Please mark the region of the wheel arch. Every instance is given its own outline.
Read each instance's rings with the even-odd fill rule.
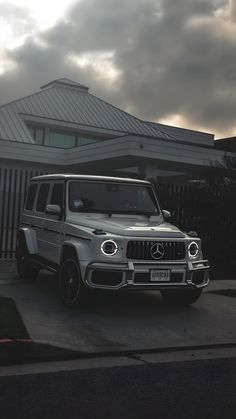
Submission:
[[[63,247],[62,247],[60,259],[60,265],[65,259],[73,257],[76,258],[76,259],[79,264],[79,255],[75,245],[74,246],[74,243],[67,242],[69,243],[64,243]]]
[[[88,250],[84,245],[83,243],[76,241],[66,241],[68,242],[64,242],[63,246],[62,246],[59,265],[60,266],[67,257],[72,257],[76,258],[80,271],[83,281],[85,276],[86,268],[88,261]]]

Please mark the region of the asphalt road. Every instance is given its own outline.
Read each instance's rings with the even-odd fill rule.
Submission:
[[[50,419],[54,418],[81,419],[170,419],[236,419],[236,358],[206,360],[137,365],[66,371],[53,373],[24,375],[0,377],[0,414],[2,419]]]
[[[166,305],[158,292],[110,293],[93,293],[81,309],[71,309],[64,306],[58,296],[55,277],[42,272],[38,280],[34,281],[20,281],[14,278],[0,281],[0,294],[14,299],[30,336],[36,342],[44,343],[85,353],[112,352],[132,350],[140,350],[173,347],[184,347],[188,346],[231,343],[236,343],[236,331],[235,327],[236,309],[235,299],[205,292],[195,304],[189,307],[173,307]],[[236,281],[216,281],[220,287],[236,287]],[[214,285],[213,283],[206,291]]]

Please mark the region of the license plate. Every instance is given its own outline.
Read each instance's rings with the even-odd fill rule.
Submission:
[[[170,270],[151,270],[150,275],[150,281],[153,282],[166,282],[170,281]]]

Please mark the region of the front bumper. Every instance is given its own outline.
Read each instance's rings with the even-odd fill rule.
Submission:
[[[90,288],[113,290],[119,290],[123,288],[129,289],[146,290],[177,289],[187,288],[190,289],[202,288],[207,286],[209,282],[209,269],[210,267],[207,260],[201,260],[192,262],[188,261],[184,262],[163,262],[155,263],[133,262],[129,261],[121,264],[117,263],[105,263],[95,262],[88,265],[85,274],[85,284]],[[168,281],[163,280],[159,281],[151,281],[151,270],[163,271],[167,270],[170,272]]]

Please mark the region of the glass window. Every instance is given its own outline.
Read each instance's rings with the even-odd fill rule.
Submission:
[[[50,204],[59,205],[62,209],[63,205],[63,184],[57,183],[55,184],[54,184],[51,197]]]
[[[48,140],[48,145],[53,147],[66,148],[72,148],[76,146],[76,135],[75,133],[63,132],[58,131],[50,130]]]
[[[25,209],[28,210],[32,210],[36,194],[37,190],[37,184],[31,184],[29,187],[27,194],[26,202],[25,205]]]
[[[99,141],[99,140],[93,138],[85,137],[78,136],[77,139],[77,146],[85,145]]]
[[[46,184],[41,184],[39,191],[36,207],[36,210],[40,212],[44,212],[45,210],[49,188],[49,183],[44,183]]]
[[[37,144],[42,145],[44,141],[44,128],[39,127],[35,127],[35,137],[34,137],[36,145]]]
[[[41,145],[44,143],[44,135],[45,131],[44,127],[40,127],[31,125],[28,125],[28,128],[30,133],[36,144]]]
[[[72,181],[69,185],[69,207],[71,211],[86,212],[111,213],[136,214],[159,215],[159,209],[156,202],[152,188],[147,186],[107,182],[107,183],[98,182],[94,183],[90,182],[76,182]]]

